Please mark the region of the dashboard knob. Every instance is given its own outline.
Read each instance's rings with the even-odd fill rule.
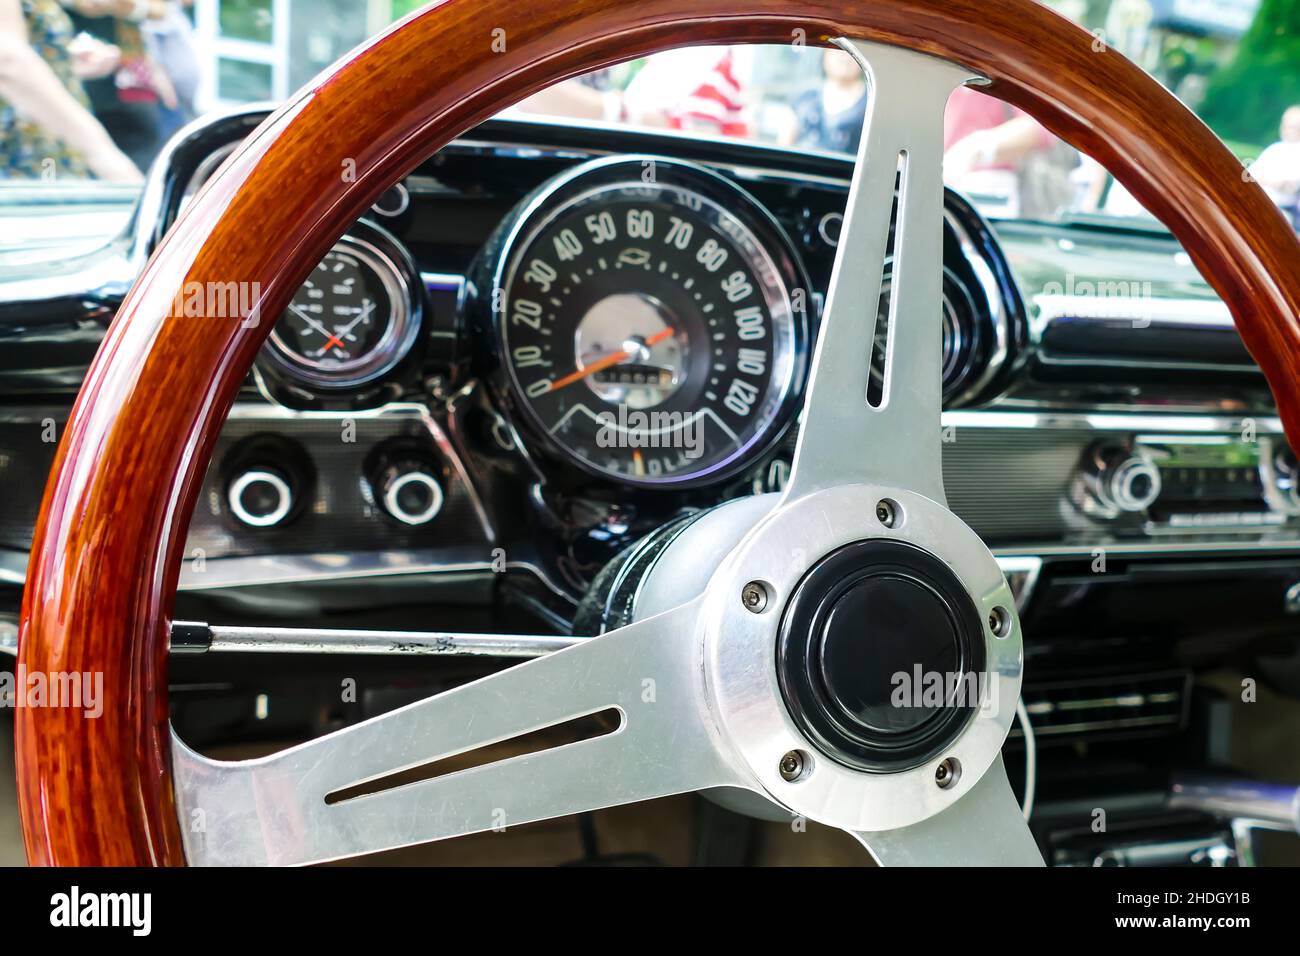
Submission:
[[[429,467],[422,462],[408,461],[394,463],[383,468],[374,483],[378,503],[391,518],[410,526],[418,526],[426,524],[435,518],[443,506],[444,496],[441,486]]]
[[[1290,509],[1300,509],[1300,463],[1288,443],[1280,440],[1274,444],[1271,457],[1272,473],[1272,482],[1277,492],[1284,499],[1284,506]]]
[[[1122,513],[1135,513],[1144,511],[1152,505],[1160,495],[1162,486],[1159,468],[1151,458],[1127,448],[1116,446],[1104,446],[1094,450],[1085,465],[1084,482],[1090,493],[1096,509],[1109,516],[1115,517]]]
[[[269,466],[253,466],[239,472],[230,482],[227,489],[227,499],[231,514],[243,525],[256,528],[269,528],[283,523],[293,510],[294,496],[290,480],[284,472]]]

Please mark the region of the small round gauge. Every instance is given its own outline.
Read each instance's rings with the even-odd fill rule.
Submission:
[[[393,368],[412,346],[419,325],[413,313],[406,272],[388,251],[360,236],[349,234],[341,239],[304,281],[269,337],[268,354],[284,372],[311,385],[329,388],[351,388],[371,381]]]
[[[509,388],[530,425],[567,459],[586,471],[634,485],[656,486],[704,483],[733,474],[773,441],[788,422],[806,369],[806,284],[782,229],[741,188],[691,163],[636,157],[590,162],[557,179],[525,203],[507,233],[492,283],[499,292],[495,326]]]

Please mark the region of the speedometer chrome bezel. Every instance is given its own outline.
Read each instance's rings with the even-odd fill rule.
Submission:
[[[499,393],[526,438],[535,438],[554,458],[588,476],[631,487],[658,489],[684,489],[716,484],[733,477],[771,450],[787,432],[801,397],[807,370],[813,294],[808,276],[784,228],[758,200],[732,180],[696,163],[650,154],[610,156],[582,163],[549,181],[524,200],[488,245],[492,256],[488,284],[480,298],[486,305]],[[698,470],[654,476],[636,476],[598,466],[555,438],[527,399],[509,356],[508,308],[510,292],[526,251],[555,221],[576,206],[604,193],[620,193],[628,188],[670,190],[702,200],[700,211],[723,218],[752,243],[756,256],[776,279],[788,318],[779,352],[774,341],[773,356],[785,366],[769,379],[780,378],[774,410],[744,442],[720,460]],[[772,317],[771,303],[764,292],[764,306]],[[795,290],[802,290],[802,308],[798,307]]]
[[[310,387],[332,391],[354,389],[369,385],[394,370],[412,350],[418,337],[421,323],[420,309],[412,291],[413,266],[406,259],[396,241],[378,227],[362,222],[338,240],[327,255],[339,253],[351,256],[377,276],[389,303],[384,331],[377,344],[362,355],[347,361],[326,364],[307,358],[288,346],[274,327],[262,353],[280,374]]]

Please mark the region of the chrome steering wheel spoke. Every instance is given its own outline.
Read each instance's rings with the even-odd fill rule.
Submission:
[[[222,762],[198,755],[173,734],[176,789],[189,863],[200,865],[306,864],[348,857],[716,786],[752,786],[726,761],[704,712],[697,601],[272,755],[242,762]],[[410,783],[395,777],[390,789],[346,798],[350,790],[565,722],[609,711],[616,718],[612,732]]]
[[[893,830],[876,832],[849,831],[881,866],[1042,866],[1043,861],[1008,782],[1002,760],[999,756],[974,787],[953,806],[921,822]]]
[[[839,45],[855,58],[866,74],[868,94],[867,112],[809,380],[787,497],[802,496],[837,485],[868,482],[910,488],[944,504],[940,457],[942,254],[943,185],[942,162],[944,107],[953,90],[977,77],[951,63],[905,50],[856,40],[839,40]],[[890,246],[891,219],[894,223],[890,306],[882,392],[878,406],[868,402],[872,350],[886,257]]]

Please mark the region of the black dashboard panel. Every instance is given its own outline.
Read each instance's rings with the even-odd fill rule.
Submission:
[[[320,555],[423,554],[412,566],[482,564],[498,544],[511,553],[535,550],[524,543],[539,536],[553,542],[537,562],[550,589],[577,598],[598,569],[624,547],[684,510],[703,508],[735,495],[779,488],[789,464],[792,436],[786,436],[811,344],[802,329],[791,341],[794,381],[743,466],[689,487],[640,490],[558,454],[518,415],[492,367],[500,368],[500,351],[492,349],[490,291],[475,286],[475,264],[490,265],[492,235],[529,194],[582,165],[632,155],[687,170],[750,196],[758,217],[772,217],[764,245],[786,263],[785,284],[801,294],[799,317],[814,333],[835,250],[852,165],[846,158],[628,130],[605,130],[594,147],[590,129],[550,123],[491,121],[444,148],[395,185],[337,246],[345,257],[380,242],[398,267],[418,327],[415,338],[387,373],[355,382],[329,382],[295,368],[302,362],[273,341],[256,364],[215,458],[192,528],[189,551],[204,556],[209,578],[183,575],[182,586],[239,579],[250,558],[294,557],[321,576]],[[56,412],[76,386],[78,364],[150,249],[261,114],[247,111],[214,119],[176,139],[151,177],[130,233],[83,267],[82,276],[102,281],[77,290],[74,270],[43,303],[0,302],[0,334],[23,344],[0,362],[0,391],[18,375]],[[1019,363],[1027,335],[1023,304],[991,229],[962,198],[949,193],[945,230],[945,290],[958,300],[962,329],[950,337],[967,351],[947,398],[969,404],[1005,388]],[[387,483],[443,496],[437,516],[418,528],[395,521],[385,503]],[[313,329],[299,309],[281,337],[300,343],[351,330],[366,301],[341,297],[339,324]],[[3,543],[16,552],[25,548],[41,485],[30,476],[13,486],[0,471],[25,517]],[[376,466],[397,421],[424,435],[425,448]],[[59,301],[84,304],[73,330],[59,319]],[[248,458],[241,444],[257,434],[265,437],[261,457]],[[33,360],[32,344],[43,339],[58,357]],[[330,289],[323,283],[295,303],[306,307]],[[337,429],[355,425],[355,444],[341,442]],[[255,514],[233,515],[244,495]],[[408,421],[410,408],[426,408],[419,422]],[[280,514],[276,502],[291,497],[293,505]],[[262,569],[274,580],[273,560]]]
[[[360,380],[316,381],[269,346],[247,383],[195,518],[192,547],[213,559],[471,547],[478,561],[485,547],[522,544],[539,534],[553,543],[548,572],[552,589],[578,596],[592,575],[619,550],[678,514],[739,495],[780,488],[792,455],[791,409],[783,406],[765,427],[773,440],[736,470],[690,487],[645,489],[588,467],[551,443],[518,407],[519,392],[502,382],[502,343],[492,335],[499,278],[491,269],[512,214],[531,194],[586,164],[618,163],[620,156],[698,171],[740,190],[774,223],[767,247],[789,245],[787,285],[808,285],[807,317],[813,334],[832,265],[851,169],[849,158],[662,133],[547,122],[492,120],[465,135],[413,169],[340,242],[346,255],[381,242],[401,287],[413,337],[380,373]],[[1115,478],[1094,460],[1130,476],[1148,453],[1141,440],[1168,430],[1226,444],[1251,427],[1276,446],[1280,429],[1254,373],[1225,351],[1220,371],[1201,368],[1195,386],[1154,384],[1112,351],[1093,357],[1107,369],[1079,362],[1085,350],[1062,346],[1092,302],[1071,284],[1054,289],[1052,265],[1101,241],[1081,232],[1067,240],[1026,224],[988,224],[962,197],[949,192],[945,206],[945,292],[952,307],[944,340],[961,343],[945,398],[945,476],[952,505],[990,544],[1016,554],[1043,554],[1118,544],[1167,550],[1257,540],[1283,545],[1298,536],[1288,460],[1269,451],[1259,459],[1258,487],[1237,512],[1167,521],[1161,508],[1115,509],[1109,493]],[[143,259],[223,159],[265,114],[248,109],[204,122],[176,139],[151,177],[129,233],[44,283],[45,299],[0,299],[0,391],[32,395],[5,436],[16,466],[0,471],[0,481],[19,503],[2,542],[16,553],[25,548],[51,446],[29,447],[41,438],[32,421],[60,420],[96,339]],[[321,285],[304,291],[294,342],[343,356],[344,341],[369,305]],[[280,482],[294,486],[294,505],[274,528],[230,518],[232,480],[273,515]],[[1149,233],[1123,239],[1153,276],[1178,253],[1169,240]],[[1194,296],[1193,317],[1215,304],[1202,290],[1182,281],[1154,292],[1154,307],[1173,314]],[[241,462],[239,442],[261,429],[281,446],[283,462]],[[409,499],[415,514],[429,509],[438,494],[437,516],[416,527],[393,518],[384,501]],[[337,325],[313,328],[312,303],[324,300],[339,312]],[[393,428],[418,432],[423,446],[392,450]],[[354,426],[357,444],[341,443],[331,430]],[[800,368],[810,345],[798,342]]]
[[[1086,760],[1087,791],[1105,784],[1127,792],[1212,749],[1217,702],[1192,680],[1197,670],[1244,663],[1284,692],[1300,694],[1286,640],[1300,611],[1300,473],[1268,394],[1221,309],[1167,234],[985,220],[961,197],[949,192],[945,205],[945,286],[965,353],[945,395],[943,466],[948,505],[993,549],[1016,593],[1026,634],[1025,701],[1038,727],[1044,800]],[[756,454],[710,481],[646,488],[566,459],[520,412],[501,374],[501,342],[493,337],[494,243],[526,198],[585,164],[654,156],[724,179],[770,215],[792,261],[786,285],[808,285],[808,349],[832,267],[852,167],[848,158],[670,134],[545,122],[494,119],[429,157],[386,193],[344,241],[383,239],[406,284],[415,337],[373,377],[319,382],[265,355],[249,376],[220,439],[192,518],[177,613],[213,621],[593,633],[580,604],[609,570],[646,559],[665,537],[720,501],[781,490],[794,454],[794,404],[781,409]],[[128,234],[55,270],[0,288],[0,642],[14,627],[32,529],[62,424],[107,322],[150,252],[208,175],[265,114],[247,109],[194,127],[175,141],[152,174]],[[221,697],[239,734],[253,739],[282,729],[248,716],[250,700],[299,676],[304,660],[262,655],[253,667],[242,661],[211,685],[211,661],[176,659],[178,713],[199,696]],[[354,371],[330,336],[345,343],[374,295],[354,283],[301,299],[326,332],[302,319],[288,344],[340,359],[330,372]],[[478,663],[439,659],[389,664],[390,703],[477,671]],[[1149,325],[1109,314],[1095,283],[1119,258],[1128,261]],[[1006,749],[1012,765],[1024,738],[1015,730]],[[332,674],[311,711],[338,686]],[[1153,760],[1151,738],[1167,742]]]

